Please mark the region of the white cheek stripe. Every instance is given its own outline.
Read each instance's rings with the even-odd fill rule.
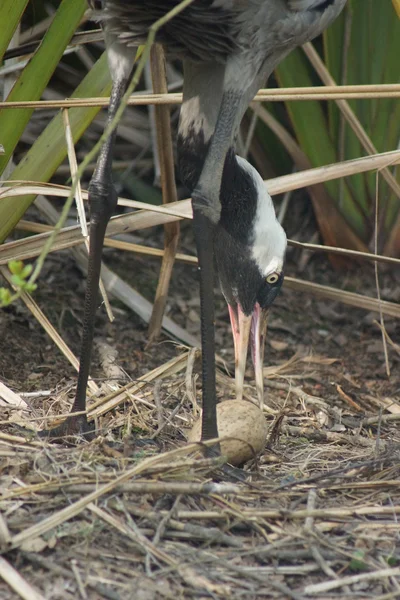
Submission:
[[[254,259],[264,276],[276,271],[280,272],[283,267],[287,243],[286,234],[276,217],[274,206],[272,200],[260,175],[248,162],[237,155],[238,164],[250,174],[257,191],[257,209],[253,232],[252,254]]]

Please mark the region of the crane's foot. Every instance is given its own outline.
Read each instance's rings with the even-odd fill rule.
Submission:
[[[42,439],[48,439],[52,441],[57,441],[71,443],[76,442],[76,438],[82,438],[89,442],[96,437],[96,432],[93,424],[89,424],[86,415],[73,415],[68,417],[65,421],[55,428],[42,430],[36,433]]]
[[[220,469],[224,475],[227,480],[231,482],[246,482],[248,478],[248,473],[241,469],[227,463],[226,463],[220,467]]]
[[[224,478],[231,482],[244,482],[248,479],[248,474],[243,470],[232,465],[226,462],[217,469],[223,474]],[[211,447],[206,447],[204,452],[205,456],[209,458],[213,458],[221,456],[219,444]]]

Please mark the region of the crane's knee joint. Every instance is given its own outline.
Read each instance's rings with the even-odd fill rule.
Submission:
[[[109,220],[113,214],[116,208],[118,200],[117,194],[112,183],[104,182],[97,180],[91,180],[89,187],[89,197],[91,218],[99,219],[105,219]]]
[[[192,205],[194,217],[195,218],[197,213],[207,218],[212,224],[216,225],[220,218],[220,206],[215,206],[213,202],[199,190],[195,189],[192,194]]]

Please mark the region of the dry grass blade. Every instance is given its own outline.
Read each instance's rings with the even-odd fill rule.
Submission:
[[[334,179],[381,168],[387,166],[400,163],[400,151],[389,152],[317,168],[276,178],[265,182],[271,195],[279,194],[313,185]],[[120,199],[120,204],[134,208],[145,209],[137,213],[124,215],[112,218],[107,231],[108,236],[115,235],[124,231],[132,231],[166,223],[177,219],[192,218],[191,200],[183,200],[166,208],[123,199]],[[44,234],[25,240],[3,244],[0,248],[0,264],[6,264],[9,260],[30,258],[39,254],[44,242],[50,234]],[[14,197],[27,194],[49,194],[61,197],[68,197],[69,189],[53,186],[24,185],[17,187],[11,186],[3,188],[0,194],[0,202],[3,197]],[[53,251],[67,248],[82,243],[82,238],[78,227],[70,227],[64,229],[57,238],[53,247]],[[83,198],[87,197],[87,193],[83,192]]]
[[[32,194],[33,195],[44,194],[64,198],[70,194],[71,188],[65,186],[50,184],[42,184],[40,185],[35,182],[23,182],[19,181],[13,182],[9,182],[5,181],[4,183],[11,183],[11,187],[1,186],[0,200],[10,197],[14,197]],[[179,218],[190,218],[191,212],[187,207],[189,200],[179,202],[171,206],[166,207],[123,198],[119,198],[118,205],[141,210],[147,210],[151,212],[165,214]],[[180,210],[176,210],[176,205],[181,206],[186,208],[187,215]],[[82,196],[86,201],[88,198],[88,192],[83,191]]]
[[[400,568],[388,568],[386,569],[378,570],[367,573],[362,573],[333,580],[334,581],[326,581],[319,584],[312,584],[305,587],[303,592],[306,594],[322,594],[347,585],[353,585],[363,581],[366,581],[374,579],[382,579],[390,577],[400,577]]]
[[[352,258],[358,261],[367,261],[390,264],[400,266],[400,259],[388,256],[366,252],[362,252],[345,248],[309,243],[299,242],[294,240],[288,239],[288,245],[308,250],[312,252],[325,252],[331,254],[337,254]]]
[[[174,458],[184,457],[188,456],[191,452],[197,449],[197,444],[191,444],[184,447],[144,459],[138,464],[126,470],[120,475],[79,500],[28,528],[13,536],[10,541],[9,549],[18,548],[24,541],[37,538],[42,535],[81,513],[90,504],[112,491],[120,485],[134,477],[145,473],[155,467],[161,470],[166,470]],[[214,439],[208,443],[215,443]]]
[[[38,441],[27,441],[25,437],[14,435],[9,434],[0,432],[0,440],[5,444],[10,444],[14,448],[22,448],[31,451],[33,447],[43,447],[43,443]]]
[[[117,407],[135,394],[145,386],[154,381],[177,373],[185,368],[189,353],[185,352],[140,377],[134,382],[129,383],[118,390],[107,396],[98,400],[88,408],[88,419],[96,418]]]
[[[396,352],[400,357],[400,345],[394,342],[387,332],[385,328],[382,324],[377,321],[373,322],[379,327],[387,342]]]
[[[377,170],[400,163],[400,151],[396,150],[336,163],[266,180],[265,183],[271,196],[299,189],[332,180],[364,172]],[[6,182],[13,184],[9,186],[1,186],[0,201],[4,198],[21,196],[31,194],[47,194],[60,197],[67,197],[71,188],[46,184],[39,185],[35,182]],[[167,207],[154,205],[127,199],[119,198],[119,205],[181,218],[191,218],[192,215],[189,198]],[[87,192],[82,192],[83,199],[87,199]]]
[[[19,408],[27,408],[27,404],[19,395],[14,392],[9,388],[0,380],[0,406],[13,406]]]
[[[9,48],[5,53],[3,57],[5,61],[15,57],[29,56],[36,50],[40,43],[39,41],[28,42],[24,43],[27,38],[33,38],[44,34],[54,17],[50,17],[49,19],[45,19],[37,25],[29,28],[29,32],[23,32],[20,36],[20,45],[13,48]],[[102,29],[98,29],[88,31],[78,32],[73,35],[67,48],[65,53],[68,53],[71,48],[85,44],[99,42],[103,41],[104,35]],[[85,17],[83,21],[88,21]]]
[[[343,290],[339,290],[331,287],[301,280],[289,277],[285,278],[286,285],[292,289],[315,295],[352,306],[379,313],[381,309],[383,314],[389,315],[400,319],[400,305],[392,302],[384,301]]]
[[[336,163],[322,167],[313,168],[308,170],[279,177],[265,182],[269,192],[272,195],[294,190],[340,178],[350,176],[359,173],[380,169],[400,163],[400,152],[396,150],[375,155]]]
[[[76,180],[77,176],[78,166],[70,123],[69,118],[68,109],[64,109],[62,112],[65,138],[67,149],[70,171],[72,180]],[[87,239],[89,235],[86,218],[85,210],[83,202],[81,184],[79,180],[75,183],[75,198],[79,221],[83,237]]]
[[[160,334],[172,271],[179,241],[179,221],[164,224],[164,250],[152,314],[149,325],[149,342],[154,341]],[[166,106],[155,106],[155,118],[157,138],[157,148],[160,166],[161,181],[163,204],[173,203],[177,201],[173,147],[170,119],[170,108]],[[167,93],[167,88],[165,58],[163,49],[159,44],[155,44],[152,48],[150,56],[154,93]]]
[[[382,507],[372,507],[367,505],[362,507],[323,509],[304,509],[291,511],[284,509],[277,510],[259,509],[252,509],[242,508],[241,515],[244,520],[256,519],[283,520],[303,521],[308,518],[326,520],[343,519],[349,517],[361,517],[371,515],[376,517],[381,516],[388,516],[400,514],[400,506]],[[208,520],[225,521],[229,511],[226,506],[226,510],[178,510],[175,516],[177,519],[192,520]],[[139,508],[135,513],[139,516],[143,516],[144,511]],[[159,515],[164,516],[167,511],[161,510]],[[304,486],[304,489],[309,489],[311,486]]]
[[[2,550],[7,547],[11,538],[11,535],[6,522],[2,514],[0,512],[0,551],[4,551]]]
[[[277,178],[266,182],[269,192],[273,195],[336,178],[383,167],[400,162],[400,151],[395,151],[314,169]],[[147,205],[148,210],[142,210],[136,213],[124,215],[111,219],[107,232],[108,236],[123,232],[132,231],[168,222],[182,218],[192,218],[192,213],[190,199],[171,204],[166,208]],[[287,278],[286,285],[295,289],[317,294],[321,296],[370,310],[379,311],[379,306],[384,313],[394,316],[399,316],[399,306],[389,302],[379,302],[375,299],[366,297],[348,292],[340,291],[324,286]],[[12,260],[24,260],[38,255],[50,234],[40,234],[29,239],[5,244],[0,248],[0,265],[5,264]],[[59,235],[54,245],[53,251],[74,246],[82,243],[82,237],[78,227],[71,227],[63,230]],[[48,186],[27,186],[36,193],[50,192],[60,196],[67,196],[69,191],[60,187]],[[8,195],[16,196],[22,191],[26,193],[26,186],[16,187],[10,187],[3,190],[0,197]],[[143,204],[132,201],[125,202],[136,207],[143,207]]]
[[[177,567],[177,563],[165,553],[161,551],[144,536],[139,532],[134,530],[121,520],[114,517],[97,507],[91,503],[88,507],[95,515],[109,524],[125,536],[129,537],[133,541],[142,548],[143,553],[149,552],[167,565]]]
[[[259,102],[274,101],[278,102],[289,101],[326,100],[386,98],[400,98],[400,84],[376,84],[374,85],[360,85],[305,87],[299,87],[280,89],[260,89],[253,100]],[[40,110],[45,109],[57,109],[79,107],[108,107],[110,98],[96,98],[52,100],[9,102],[0,102],[0,109],[8,109],[27,108]],[[182,103],[182,93],[157,94],[137,93],[130,97],[127,104],[131,106],[156,105],[176,105]]]
[[[207,494],[240,494],[242,490],[238,485],[227,483],[220,483],[206,482],[202,483],[163,481],[158,482],[154,481],[136,481],[121,484],[116,487],[114,491],[136,495],[151,494],[160,495],[169,494],[178,496],[182,494],[190,495]],[[98,487],[98,483],[51,482],[47,483],[21,487],[14,490],[9,494],[4,494],[2,499],[27,497],[33,494],[53,494],[59,490],[75,494],[89,493]],[[193,459],[192,463],[196,466],[200,465],[199,459]],[[190,465],[190,460],[185,457],[185,465]]]
[[[45,600],[45,598],[30,585],[10,563],[0,556],[0,577],[15,591],[18,596],[24,600]]]
[[[320,252],[332,254],[337,254],[352,258],[358,261],[365,261],[378,262],[395,265],[400,265],[400,258],[395,258],[367,252],[363,252],[332,246],[302,242],[296,240],[288,239],[288,245],[294,247],[302,248],[311,252]],[[104,246],[134,253],[144,254],[151,256],[161,257],[165,253],[163,249],[113,239],[108,237],[105,240]],[[44,233],[52,231],[52,227],[41,223],[36,223],[32,221],[27,221],[22,219],[16,227],[17,230],[26,231],[33,233]],[[176,253],[176,260],[189,264],[197,265],[197,257],[181,253]]]

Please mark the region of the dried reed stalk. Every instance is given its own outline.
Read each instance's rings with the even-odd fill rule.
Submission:
[[[385,153],[305,171],[273,179],[266,182],[269,191],[272,195],[333,179],[386,166],[400,162],[400,150]],[[107,232],[108,236],[117,234],[122,231],[127,232],[165,223],[184,218],[192,218],[192,212],[190,200],[181,201],[165,207],[156,206],[122,199],[120,203],[135,208],[148,209],[111,219]],[[314,291],[320,295],[339,301],[343,298],[345,303],[358,306],[362,306],[368,310],[379,310],[379,306],[387,314],[398,316],[400,310],[398,305],[390,302],[379,302],[372,298],[366,298],[364,303],[362,296],[327,288],[324,295],[325,287],[298,280],[291,280],[287,278],[287,284],[308,292]],[[45,241],[50,234],[44,233],[25,240],[7,243],[0,247],[0,265],[14,259],[24,260],[38,255]],[[0,202],[2,197],[24,195],[28,193],[48,193],[63,197],[68,196],[68,190],[59,186],[19,185],[17,181],[17,187],[11,186],[2,190],[0,194]],[[53,247],[53,251],[71,247],[82,243],[82,237],[79,227],[68,227],[60,233]]]
[[[400,305],[386,301],[379,301],[378,299],[351,292],[348,292],[327,286],[290,277],[285,277],[285,284],[288,288],[326,298],[370,311],[378,311],[381,305],[384,314],[396,317],[400,317]],[[311,250],[317,251],[321,250],[353,257],[354,258],[394,264],[400,265],[400,259],[396,259],[373,254],[354,251],[349,251],[344,249],[292,242],[289,239],[289,244]],[[163,257],[164,250],[106,238],[105,241],[105,246],[127,251],[143,254],[156,257]],[[197,265],[197,257],[179,253],[176,253],[176,259],[187,264]],[[47,227],[39,224],[34,224],[33,230],[47,230]],[[23,223],[23,229],[29,230],[29,223]]]
[[[4,580],[14,591],[18,596],[24,600],[46,600],[43,595],[36,591],[20,574],[4,557],[0,557],[0,578]]]
[[[324,101],[346,99],[350,100],[359,99],[388,98],[400,98],[400,84],[376,84],[374,85],[352,85],[338,86],[334,85],[314,87],[299,87],[280,89],[260,89],[253,101],[260,102],[272,101],[276,102],[318,100]],[[109,98],[98,98],[72,99],[37,101],[0,102],[0,109],[26,108],[35,109],[54,109],[78,107],[107,107],[109,103]],[[182,103],[182,93],[159,94],[141,93],[136,93],[129,98],[128,105],[142,106],[151,104],[155,105],[164,104],[176,105]]]
[[[158,379],[173,375],[179,372],[185,368],[188,356],[188,351],[183,353],[150,371],[136,380],[125,385],[107,396],[100,398],[90,405],[88,411],[88,415],[89,419],[94,419],[117,407],[128,399],[133,397],[138,391],[150,383]]]
[[[198,444],[190,444],[183,447],[164,453],[144,459],[134,466],[126,470],[121,474],[109,482],[101,486],[89,494],[52,515],[12,536],[9,545],[9,549],[19,548],[24,541],[34,539],[42,535],[81,513],[90,503],[95,501],[112,491],[120,485],[137,476],[144,474],[154,467],[159,467],[160,471],[167,469],[169,465],[174,458],[185,457],[198,448]],[[209,445],[213,444],[217,440],[211,440],[203,443]]]
[[[296,240],[288,239],[288,245],[294,247],[317,253],[319,252],[343,255],[362,262],[367,261],[384,263],[400,266],[400,259],[368,252],[363,252],[332,246],[304,242],[300,242]],[[107,247],[113,248],[125,251],[157,257],[161,257],[164,251],[161,249],[134,243],[113,239],[106,236],[104,244]],[[54,230],[51,226],[21,219],[15,229],[32,233],[45,233]],[[176,260],[189,264],[197,264],[197,257],[181,253],[176,253]]]
[[[149,326],[149,342],[154,341],[160,334],[175,257],[179,241],[179,221],[164,224],[164,250],[153,308]],[[173,203],[177,201],[172,135],[170,121],[170,107],[166,105],[156,105],[155,110],[155,119],[157,138],[157,150],[159,158],[163,204]],[[154,93],[167,93],[166,69],[164,51],[158,43],[152,46],[150,58],[153,84]]]
[[[316,184],[334,179],[384,167],[400,163],[400,151],[392,151],[372,156],[350,160],[275,178],[265,182],[270,194],[274,195]],[[190,199],[180,201],[167,207],[152,205],[122,198],[118,201],[120,205],[140,209],[140,211],[112,218],[107,229],[107,235],[115,235],[122,232],[137,230],[173,221],[177,219],[192,218],[192,211]],[[44,242],[50,234],[41,234],[25,240],[21,240],[4,244],[0,248],[0,264],[6,264],[9,260],[30,258],[39,254]],[[0,189],[0,203],[2,198],[19,196],[29,194],[48,194],[60,197],[67,197],[70,189],[62,186],[29,184],[29,182],[14,182],[13,185]],[[53,251],[68,248],[82,243],[82,237],[78,227],[67,227],[59,234],[53,247]],[[85,199],[88,193],[82,192]]]

